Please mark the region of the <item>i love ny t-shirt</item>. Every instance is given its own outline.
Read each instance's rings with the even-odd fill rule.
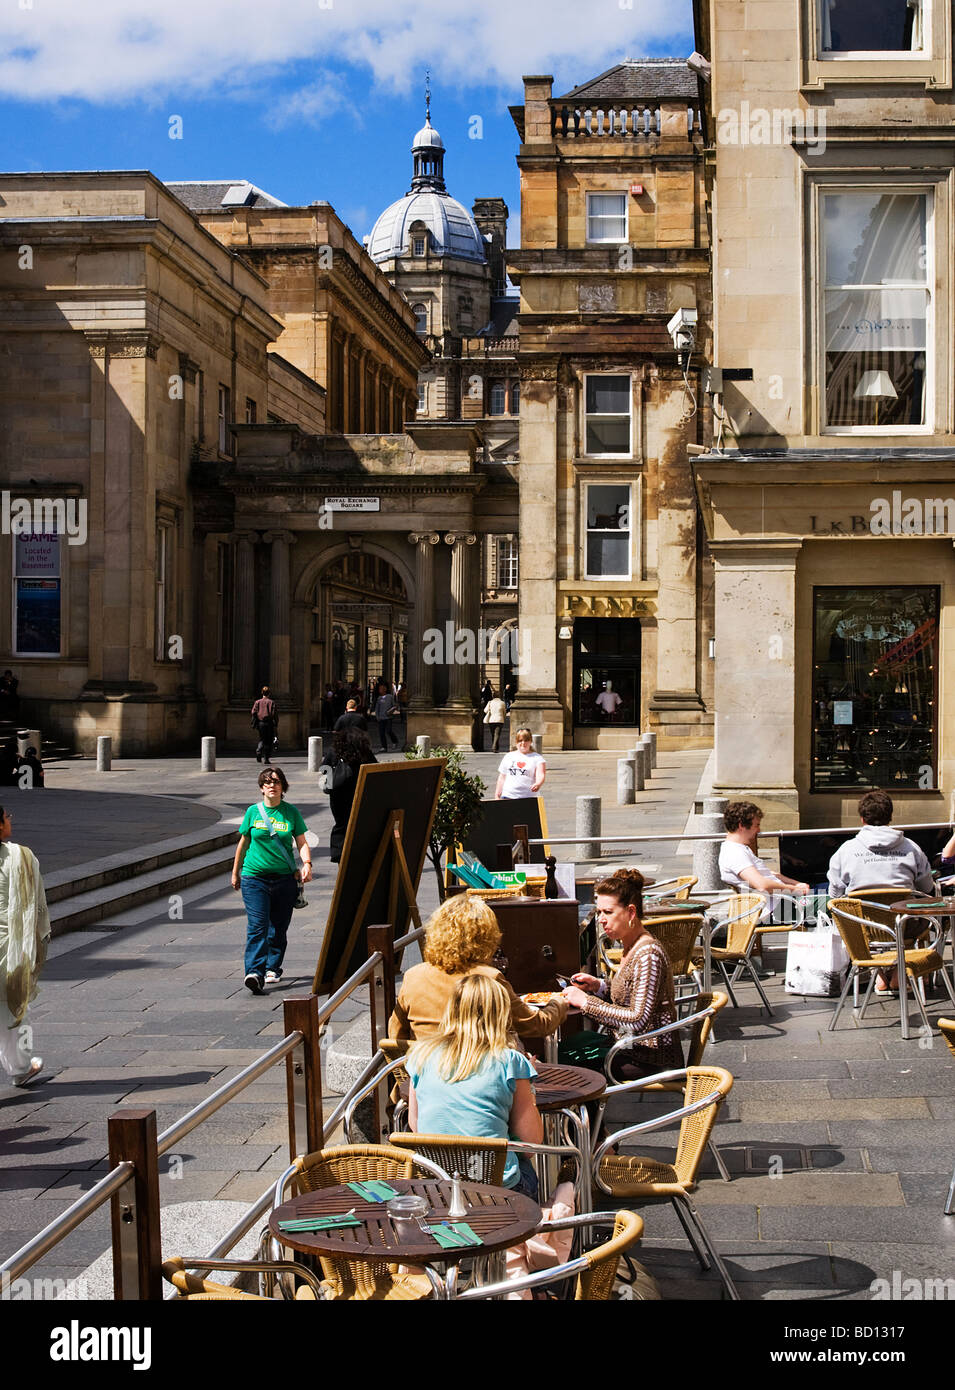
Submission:
[[[536,778],[538,767],[546,762],[543,756],[534,752],[526,753],[514,751],[504,757],[499,766],[499,774],[505,775],[505,782],[501,793],[502,799],[517,799],[533,795],[532,788]]]

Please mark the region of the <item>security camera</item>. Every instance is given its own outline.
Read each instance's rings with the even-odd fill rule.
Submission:
[[[675,350],[680,354],[691,353],[695,344],[695,332],[698,316],[696,309],[687,309],[681,308],[676,312],[668,323],[667,330],[671,338]]]
[[[692,55],[685,61],[688,68],[702,78],[704,82],[709,83],[711,79],[711,64],[703,55],[695,50]]]

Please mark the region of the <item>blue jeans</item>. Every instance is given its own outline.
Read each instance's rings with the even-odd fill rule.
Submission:
[[[282,965],[286,949],[288,929],[299,886],[292,873],[286,876],[271,878],[243,875],[240,880],[242,896],[247,913],[247,939],[244,960],[245,974],[254,973],[264,978],[266,970],[278,971]]]
[[[518,1155],[518,1163],[520,1176],[518,1182],[511,1190],[527,1196],[537,1202],[539,1191],[539,1185],[535,1169],[530,1159],[524,1155]]]

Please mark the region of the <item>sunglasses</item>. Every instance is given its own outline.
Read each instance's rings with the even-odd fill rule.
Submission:
[[[262,779],[262,786],[274,783],[280,783],[280,779],[274,776],[270,776]]]

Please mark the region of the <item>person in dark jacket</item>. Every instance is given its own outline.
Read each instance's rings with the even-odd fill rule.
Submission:
[[[395,702],[394,696],[384,687],[379,687],[379,693],[376,700],[374,710],[375,716],[378,726],[381,753],[388,751],[388,739],[397,748],[401,746],[392,729],[392,719],[398,711]]]
[[[337,733],[343,730],[355,728],[363,732],[367,732],[367,719],[359,712],[357,699],[352,698],[347,701],[345,711],[335,722],[333,732]]]
[[[365,730],[356,726],[346,727],[334,733],[332,767],[343,761],[351,771],[345,784],[330,792],[330,807],[335,821],[330,836],[330,862],[339,864],[355,793],[359,767],[363,764],[377,762]]]
[[[260,698],[252,706],[252,724],[259,732],[259,740],[256,751],[256,760],[270,766],[270,755],[275,742],[278,722],[276,707],[268,686],[263,686]]]

